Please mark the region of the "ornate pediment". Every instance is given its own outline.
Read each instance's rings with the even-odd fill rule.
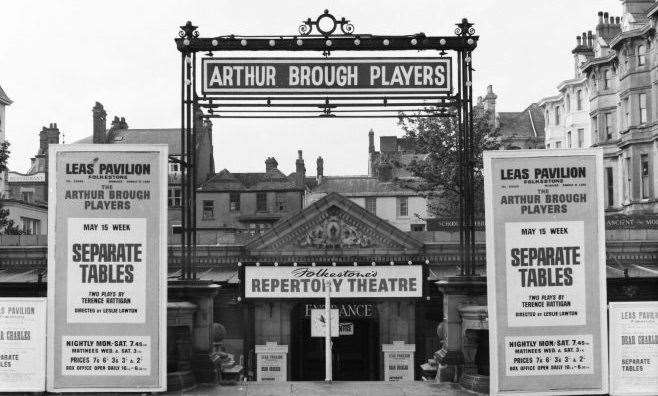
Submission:
[[[345,214],[333,209],[338,209],[334,206],[329,209],[332,213],[318,224],[303,235],[299,242],[299,247],[310,247],[324,249],[365,248],[371,247],[374,244],[370,237],[354,225],[350,224],[346,218]]]
[[[339,194],[331,193],[301,211],[281,220],[268,232],[246,246],[248,251],[271,254],[285,253],[290,254],[320,254],[324,251],[344,251],[350,254],[373,252],[407,252],[422,249],[422,243]]]

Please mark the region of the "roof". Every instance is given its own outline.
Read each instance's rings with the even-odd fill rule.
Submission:
[[[112,133],[114,137],[113,143],[138,144],[167,144],[169,147],[169,155],[179,155],[181,152],[181,146],[180,142],[181,136],[179,128],[156,128],[154,129],[125,129],[113,131]],[[73,143],[82,144],[86,144],[93,143],[93,137],[90,136]]]
[[[301,190],[302,188],[297,186],[294,179],[289,178],[277,169],[272,170],[268,172],[252,173],[232,173],[224,169],[207,180],[199,189],[199,191],[270,191],[293,190]]]
[[[522,112],[499,112],[498,115],[501,137],[505,138],[516,137],[543,138],[544,132],[544,118],[543,113],[537,104],[532,104]]]
[[[311,190],[312,193],[337,193],[347,197],[375,195],[377,196],[388,195],[419,195],[416,191],[401,186],[393,181],[389,182],[383,182],[374,177],[368,176],[327,176],[322,178],[322,182]]]
[[[14,102],[10,99],[0,85],[0,104],[9,105],[13,103]]]

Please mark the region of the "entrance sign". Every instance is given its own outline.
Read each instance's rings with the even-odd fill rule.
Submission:
[[[245,266],[244,271],[245,298],[323,298],[325,293],[326,280],[331,280],[331,292],[332,298],[351,298],[355,297],[382,298],[423,297],[423,270],[422,265],[398,265],[396,266],[344,266],[288,267],[280,266],[273,267],[257,266]]]
[[[266,342],[266,345],[256,345],[255,348],[257,368],[257,381],[282,382],[287,381],[287,361],[288,345],[278,345],[277,342]]]
[[[595,149],[485,152],[485,182],[488,302],[492,369],[491,394],[598,394],[607,392],[607,330],[605,313],[606,287],[602,175],[602,151]]]
[[[325,309],[311,309],[311,337],[326,337],[327,328],[328,328],[327,324],[328,320],[325,314]],[[331,314],[330,312],[331,320],[330,331],[331,337],[339,337],[339,309],[331,309]]]
[[[253,94],[326,93],[447,93],[452,92],[451,59],[443,57],[437,58],[421,57],[415,58],[396,58],[202,58],[202,91],[203,95],[222,94]]]
[[[610,354],[610,395],[653,395],[658,394],[658,302],[609,302]]]
[[[382,344],[382,350],[384,354],[384,381],[414,381],[414,360],[415,344],[406,344],[402,341],[393,341],[393,344]]]
[[[46,298],[0,298],[0,392],[40,392],[45,390],[46,354]]]
[[[129,391],[158,391],[166,389],[166,293],[167,256],[166,229],[167,147],[163,145],[70,145],[50,147],[49,178],[51,185],[49,198],[48,301],[48,390],[54,392]]]

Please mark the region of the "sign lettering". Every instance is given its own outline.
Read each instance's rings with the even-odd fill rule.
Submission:
[[[249,266],[245,267],[245,298],[323,298],[326,286],[331,285],[331,296],[338,298],[361,297],[389,297],[393,298],[410,297],[422,297],[423,288],[422,265],[391,266],[331,267],[327,266],[309,267],[260,267]]]
[[[202,90],[204,95],[221,94],[238,94],[261,93],[274,94],[297,93],[315,93],[396,92],[451,93],[451,58],[264,58],[204,58],[202,62]]]

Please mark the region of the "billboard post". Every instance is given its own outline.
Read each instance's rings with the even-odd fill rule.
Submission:
[[[49,180],[48,281],[48,344],[47,389],[51,392],[101,392],[166,391],[166,324],[167,278],[166,205],[168,149],[166,145],[77,145],[71,146],[51,145],[49,155]]]
[[[588,394],[608,393],[606,304],[606,278],[603,203],[602,151],[595,149],[571,149],[567,150],[525,150],[484,152],[487,262],[487,286],[491,367],[490,393],[500,395],[531,394],[535,395]]]

